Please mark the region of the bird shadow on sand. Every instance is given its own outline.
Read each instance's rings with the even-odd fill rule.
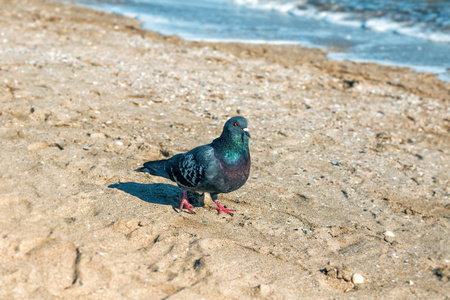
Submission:
[[[182,195],[182,190],[174,185],[160,183],[148,184],[144,184],[132,182],[121,182],[109,185],[108,188],[112,188],[120,190],[140,199],[145,202],[162,205],[171,205],[175,212],[179,210],[181,202],[180,198]],[[204,202],[203,195],[191,192],[188,192],[188,198],[190,203],[195,207],[200,207],[204,206]]]

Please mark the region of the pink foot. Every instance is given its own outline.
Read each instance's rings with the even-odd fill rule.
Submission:
[[[194,205],[191,205],[188,201],[187,196],[187,192],[185,191],[183,191],[183,196],[180,208],[180,211],[182,211],[184,206],[186,206],[187,210],[191,213],[195,214],[196,213],[192,210],[193,206]]]
[[[233,214],[234,210],[230,209],[228,209],[222,206],[218,200],[213,201],[215,202],[218,207],[216,208],[212,208],[218,211],[218,213],[219,215],[222,211],[232,216],[233,216]]]

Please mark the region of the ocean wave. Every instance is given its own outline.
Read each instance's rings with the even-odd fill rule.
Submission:
[[[414,5],[406,0],[397,1],[399,8],[404,1],[405,3],[402,9],[394,9],[392,4],[385,7],[376,1],[371,2],[357,1],[341,1],[345,4],[340,4],[324,0],[285,1],[267,0],[234,0],[235,4],[248,7],[254,9],[274,11],[296,17],[306,18],[344,26],[359,27],[369,30],[381,32],[389,32],[429,41],[443,43],[450,43],[450,21],[446,12],[450,13],[450,8],[443,11],[439,7],[435,7],[431,12],[422,7],[424,4],[419,1]],[[352,8],[351,3],[358,4]]]

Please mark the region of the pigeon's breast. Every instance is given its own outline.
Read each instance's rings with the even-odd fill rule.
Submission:
[[[238,162],[239,163],[228,164],[220,160],[220,165],[222,176],[220,191],[222,193],[227,193],[238,189],[245,184],[249,176],[251,163],[250,156],[245,156],[243,160]]]

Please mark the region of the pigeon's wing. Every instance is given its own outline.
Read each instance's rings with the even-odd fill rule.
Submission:
[[[211,167],[215,162],[216,159],[214,154],[214,150],[209,144],[195,148],[187,153],[176,155],[169,159],[166,169],[172,180],[182,187],[189,189],[194,189],[203,185],[206,180],[208,180]]]

